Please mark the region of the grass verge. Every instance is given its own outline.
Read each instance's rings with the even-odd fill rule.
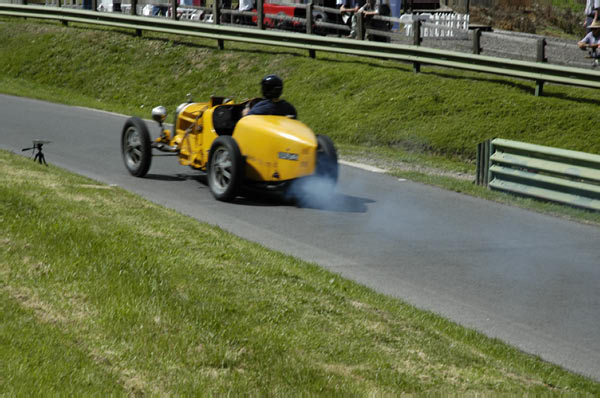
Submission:
[[[223,231],[148,202],[129,193],[50,166],[46,168],[17,155],[0,151],[0,270],[0,390],[9,395],[70,394],[203,394],[234,392],[240,394],[339,394],[361,396],[391,392],[434,393],[472,393],[501,392],[555,395],[571,392],[600,395],[600,384],[571,373],[431,314],[381,295],[313,265],[239,239]]]

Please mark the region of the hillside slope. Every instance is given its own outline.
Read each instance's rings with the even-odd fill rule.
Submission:
[[[72,24],[67,28],[57,23],[0,18],[0,90],[6,93],[29,96],[148,117],[151,107],[162,103],[171,111],[190,93],[199,101],[212,94],[230,96],[240,99],[259,95],[259,81],[266,73],[278,73],[285,81],[284,97],[296,105],[300,118],[318,132],[330,135],[336,143],[406,149],[410,151],[430,153],[472,161],[477,143],[489,138],[500,137],[577,150],[600,153],[600,145],[591,124],[600,99],[600,91],[548,85],[542,98],[533,97],[534,83],[500,77],[424,66],[421,73],[415,75],[410,65],[389,61],[319,53],[316,60],[309,58],[305,51],[272,48],[227,42],[225,51],[219,51],[215,41],[143,33],[141,38],[126,30],[113,30]]]

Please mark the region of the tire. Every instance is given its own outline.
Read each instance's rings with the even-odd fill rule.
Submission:
[[[138,177],[144,177],[147,173],[150,167],[152,158],[152,151],[149,132],[145,123],[140,119],[136,117],[131,117],[126,122],[122,130],[121,145],[123,160],[127,169],[131,175]]]
[[[337,183],[338,175],[338,159],[335,147],[331,139],[325,135],[317,135],[317,140],[318,144],[317,151],[317,161],[315,174],[320,177],[324,177],[331,180],[335,183]]]
[[[208,174],[208,184],[212,194],[218,200],[228,202],[234,200],[238,193],[244,176],[243,162],[240,150],[235,140],[230,136],[220,136],[214,140],[211,147],[209,157],[207,170]]]

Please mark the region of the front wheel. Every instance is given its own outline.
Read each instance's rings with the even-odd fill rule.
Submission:
[[[133,176],[140,177],[144,177],[150,168],[152,157],[152,151],[149,132],[145,123],[140,119],[136,117],[131,117],[126,122],[122,130],[121,143],[122,156],[127,169]]]
[[[331,139],[325,135],[317,135],[317,143],[318,141],[317,153],[316,176],[327,178],[336,184],[338,177],[338,159],[335,147]]]
[[[240,150],[235,140],[230,136],[220,136],[214,140],[211,146],[208,163],[208,182],[211,192],[216,199],[222,201],[232,201],[237,195],[243,179],[244,174],[243,169],[243,162]]]

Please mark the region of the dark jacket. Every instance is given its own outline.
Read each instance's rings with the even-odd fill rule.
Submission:
[[[297,113],[293,105],[282,99],[276,100],[264,99],[259,102],[254,106],[251,109],[247,115],[271,115],[288,116],[297,117]]]

